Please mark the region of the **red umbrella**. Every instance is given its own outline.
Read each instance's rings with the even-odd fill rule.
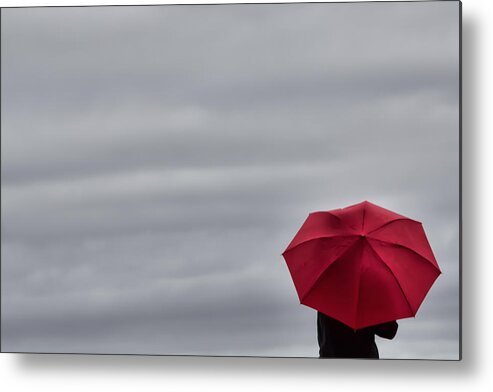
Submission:
[[[301,303],[315,309],[340,321],[354,329],[358,329],[394,320],[414,316],[430,288],[441,272],[425,234],[421,223],[366,201],[341,209],[311,213],[301,227],[283,254],[290,272]]]

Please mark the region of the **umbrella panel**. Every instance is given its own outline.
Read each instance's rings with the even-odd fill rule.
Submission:
[[[319,278],[316,283],[302,299],[302,303],[333,317],[355,329],[358,329],[388,321],[413,316],[413,312],[396,278],[390,269],[374,252],[366,240],[361,238],[350,249],[328,267]]]

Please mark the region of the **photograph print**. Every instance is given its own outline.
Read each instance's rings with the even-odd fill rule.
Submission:
[[[369,2],[357,2],[102,6],[19,7],[1,8],[1,352],[25,353],[132,354],[137,355],[461,360],[460,288],[461,284],[461,97],[460,82],[461,2],[453,1]]]

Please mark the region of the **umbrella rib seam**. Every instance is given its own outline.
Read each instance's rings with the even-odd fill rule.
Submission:
[[[328,266],[324,269],[322,271],[310,287],[300,298],[300,302],[301,302],[309,295],[323,275],[326,274],[335,263],[341,260],[341,258],[347,254],[358,242],[359,241],[356,241],[351,245],[340,255]]]
[[[357,230],[358,229],[353,226],[348,224],[345,220],[338,216],[334,214],[330,211],[326,211],[326,213],[334,217],[340,221],[343,225],[352,230]]]
[[[413,253],[421,258],[431,265],[435,270],[441,274],[441,270],[438,268],[436,266],[431,260],[405,245],[394,243],[387,241],[375,238],[370,237],[372,240],[379,241],[388,245],[403,248]]]
[[[377,231],[387,226],[388,225],[397,221],[406,220],[422,224],[422,223],[413,219],[405,217],[401,217],[403,218],[396,218],[389,221],[366,233],[368,235]]]
[[[403,296],[413,316],[416,314],[413,309],[398,279],[392,270],[383,259],[380,255],[374,248],[368,240],[368,242],[369,246],[375,254],[380,262],[388,269],[395,280],[402,293]]]
[[[309,242],[321,239],[328,238],[333,238],[352,237],[356,235],[352,234],[348,234],[346,235],[325,235],[312,238],[303,241],[297,244],[290,248],[286,249],[283,253],[284,254],[300,246]]]
[[[359,265],[359,269],[360,269],[357,288],[357,293],[355,301],[355,306],[354,323],[355,328],[358,324],[359,301],[361,294],[361,283],[362,275],[361,271],[362,267],[360,262]]]

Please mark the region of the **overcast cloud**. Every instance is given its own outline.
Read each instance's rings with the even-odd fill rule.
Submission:
[[[459,24],[459,2],[394,3],[107,7],[2,9],[1,229],[2,293],[2,351],[282,356],[317,357],[316,311],[300,305],[289,273],[281,254],[310,211],[332,209],[367,200],[423,222],[442,272],[414,319],[401,320],[396,340],[378,342],[382,358],[458,359],[459,339]]]

